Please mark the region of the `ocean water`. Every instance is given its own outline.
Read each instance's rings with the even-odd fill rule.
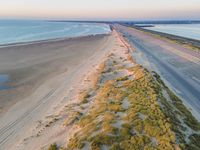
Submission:
[[[147,29],[160,32],[171,34],[179,36],[193,39],[200,40],[200,24],[175,24],[170,25],[156,25],[153,27],[145,27],[145,29]]]
[[[58,22],[38,21],[31,21],[11,20],[0,20],[0,45],[7,44],[23,42],[37,41],[40,40],[52,39],[66,37],[73,37],[89,35],[100,34],[105,34],[111,31],[108,25],[104,24],[93,23],[71,22]]]

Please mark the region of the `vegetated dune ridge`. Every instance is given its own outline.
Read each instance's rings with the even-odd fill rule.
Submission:
[[[80,51],[74,55],[70,55],[71,61],[80,58],[79,63],[75,64],[68,62],[60,65],[68,65],[67,70],[60,74],[50,78],[36,89],[33,93],[34,97],[30,97],[28,102],[24,101],[15,106],[10,112],[5,115],[3,119],[13,119],[13,122],[1,128],[1,144],[0,149],[18,150],[47,149],[51,150],[60,149],[118,149],[147,149],[198,149],[199,131],[199,124],[178,98],[166,87],[155,72],[149,72],[141,66],[135,63],[130,54],[131,47],[114,31],[112,35],[100,37],[99,42],[94,42],[97,37],[84,41],[80,46],[81,50],[87,51],[89,49],[90,53],[82,57],[78,55]],[[25,109],[29,111],[24,113],[15,112],[18,108]],[[30,100],[36,101],[40,101],[39,105],[33,105]],[[14,113],[17,120],[11,117]],[[74,47],[78,46],[74,39]],[[54,49],[60,49],[58,44]],[[71,50],[65,45],[64,48]],[[27,108],[31,106],[31,110]]]
[[[95,69],[94,66],[97,65],[106,52],[111,49],[114,40],[111,35],[98,35],[94,36],[90,36],[66,39],[61,39],[24,44],[8,47],[0,48],[0,73],[10,75],[9,89],[1,90],[0,93],[0,104],[1,108],[0,119],[0,149],[4,150],[7,149],[11,150],[22,149],[27,149],[25,144],[27,140],[25,138],[30,137],[39,131],[35,131],[41,122],[50,120],[53,118],[52,114],[55,114],[59,110],[72,98],[78,86],[82,87],[81,81],[83,80],[85,74]],[[40,139],[40,142],[34,143],[30,145],[31,149],[39,149],[39,147],[47,141],[52,142],[50,137],[55,135],[48,131],[48,135],[45,135],[44,140]],[[53,133],[57,133],[56,130],[52,130]],[[58,128],[60,132],[60,126]]]
[[[59,116],[63,121],[60,128],[67,128],[66,132],[65,143],[55,140],[48,148],[48,150],[53,150],[57,149],[64,150],[74,150],[78,149],[85,150],[91,149],[92,150],[105,150],[109,149],[114,150],[118,150],[161,149],[159,150],[188,149],[190,150],[199,149],[200,146],[198,142],[200,138],[200,123],[195,119],[182,102],[162,81],[156,72],[150,72],[141,66],[135,63],[130,54],[132,48],[113,30],[113,35],[116,40],[116,44],[99,66],[97,71],[87,75],[86,80],[88,84],[87,88],[83,88],[80,92],[75,101],[65,106],[65,108]],[[46,125],[51,129],[55,128],[57,120]]]

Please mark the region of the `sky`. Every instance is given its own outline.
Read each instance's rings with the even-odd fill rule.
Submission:
[[[172,19],[200,19],[200,0],[0,0],[0,18],[9,18],[32,19],[57,19],[80,20],[130,20],[135,19],[135,20]]]

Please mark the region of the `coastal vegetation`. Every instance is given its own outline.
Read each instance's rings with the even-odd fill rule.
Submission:
[[[76,126],[77,129],[67,142],[65,147],[60,147],[60,150],[70,150],[83,149],[100,150],[104,149],[115,150],[138,150],[142,149],[147,150],[177,150],[181,149],[186,150],[199,150],[200,130],[200,124],[184,104],[181,99],[174,94],[164,83],[156,72],[151,72],[134,62],[128,53],[121,54],[115,53],[109,55],[107,60],[99,66],[99,74],[96,78],[94,86],[90,89],[80,93],[79,100],[80,100],[79,109],[72,110],[71,116],[65,119],[64,126],[72,125]]]
[[[57,145],[55,143],[51,145],[50,146],[48,149],[49,150],[57,150]]]

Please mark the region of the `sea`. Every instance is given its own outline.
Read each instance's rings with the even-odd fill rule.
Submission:
[[[110,28],[109,25],[97,23],[72,22],[65,22],[45,21],[41,21],[31,20],[27,21],[23,20],[0,20],[0,45],[11,44],[15,43],[28,42],[43,40],[54,39],[58,38],[71,37],[72,37],[101,34],[106,34],[110,32]]]
[[[151,25],[154,27],[145,27],[143,28],[147,29],[160,32],[165,33],[166,33],[179,36],[192,39],[199,40],[200,40],[200,24],[155,24]]]

